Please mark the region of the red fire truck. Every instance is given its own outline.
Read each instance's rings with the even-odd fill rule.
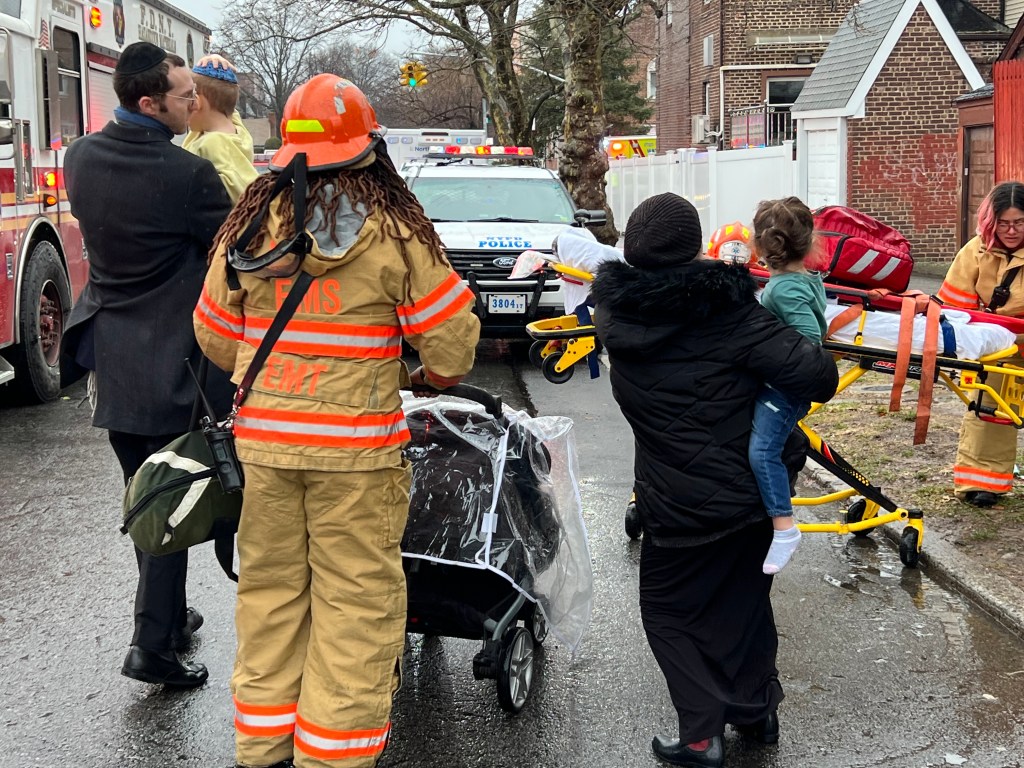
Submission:
[[[88,260],[76,220],[71,215],[61,170],[66,149],[77,138],[102,128],[111,118],[117,100],[113,90],[113,69],[125,45],[144,39],[184,58],[190,66],[209,49],[210,30],[199,21],[160,0],[101,0],[91,3],[76,0],[0,0],[0,386],[0,401],[42,402],[56,398],[60,389],[59,352],[63,331],[72,303],[88,280]]]

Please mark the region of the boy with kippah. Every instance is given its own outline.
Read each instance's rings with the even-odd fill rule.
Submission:
[[[196,105],[189,119],[189,132],[183,143],[183,148],[210,161],[217,171],[233,203],[237,201],[243,191],[258,175],[253,165],[253,141],[236,110],[239,88],[235,72],[227,66],[220,66],[205,59],[192,69],[196,92]]]

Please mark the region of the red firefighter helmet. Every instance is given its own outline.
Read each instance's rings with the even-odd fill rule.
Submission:
[[[750,245],[752,234],[751,230],[739,221],[721,226],[712,234],[707,247],[707,256],[735,264],[755,265],[757,261]]]
[[[307,167],[311,172],[343,167],[360,161],[370,153],[383,134],[383,129],[379,126],[373,109],[360,89],[347,79],[331,74],[319,74],[300,86],[290,95],[285,106],[281,123],[282,146],[275,154],[269,165],[272,171],[282,171],[299,152],[307,154]]]

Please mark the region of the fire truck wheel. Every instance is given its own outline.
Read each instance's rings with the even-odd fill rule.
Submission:
[[[60,391],[60,349],[65,323],[71,308],[70,288],[57,249],[48,241],[40,241],[33,249],[26,263],[21,286],[19,315],[18,316],[20,343],[11,349],[10,360],[17,372],[11,384],[21,402],[45,402],[55,399]]]

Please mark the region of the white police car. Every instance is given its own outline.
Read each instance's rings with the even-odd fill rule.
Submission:
[[[577,210],[557,175],[534,159],[530,148],[456,146],[405,165],[400,172],[434,223],[453,267],[474,292],[484,335],[495,337],[523,336],[526,322],[565,314],[560,278],[550,269],[524,280],[507,279],[519,254],[528,249],[550,254],[553,240],[565,227],[605,223],[604,211]]]

